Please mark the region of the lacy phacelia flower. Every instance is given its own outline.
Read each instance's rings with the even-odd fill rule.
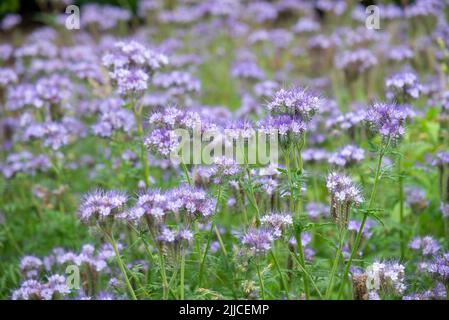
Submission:
[[[18,82],[18,77],[16,73],[13,69],[7,68],[0,68],[0,88],[5,88]]]
[[[335,59],[335,64],[337,68],[344,70],[347,80],[350,81],[356,80],[358,76],[371,68],[377,64],[378,60],[374,54],[370,50],[362,48],[363,49],[357,49],[353,51],[346,51],[339,55]]]
[[[418,78],[415,73],[407,72],[395,74],[394,75],[386,79],[385,84],[389,92],[387,92],[387,97],[390,99],[400,99],[404,102],[410,99],[418,99],[420,95],[420,86]]]
[[[13,177],[19,173],[23,173],[31,175],[35,175],[37,171],[48,171],[52,166],[50,161],[47,156],[43,155],[34,155],[27,151],[23,151],[19,153],[12,153],[8,155],[4,163],[0,163],[0,170],[3,174],[5,178],[9,179]]]
[[[429,202],[427,199],[425,191],[420,188],[414,187],[409,187],[405,189],[406,199],[406,203],[411,206],[414,210],[419,212],[428,207]]]
[[[181,95],[189,93],[198,93],[201,89],[201,84],[200,80],[192,76],[190,73],[181,71],[173,71],[169,73],[157,73],[153,76],[152,83],[155,87],[166,89],[169,95]]]
[[[123,211],[125,205],[128,200],[128,197],[125,193],[117,191],[106,191],[98,189],[86,194],[83,198],[78,210],[78,215],[81,221],[85,223],[90,223],[103,222],[113,219]]]
[[[436,258],[435,259],[432,263],[429,263],[427,267],[427,271],[436,279],[442,283],[447,287],[449,284],[449,253],[447,252],[442,255]]]
[[[376,227],[376,222],[374,220],[368,219],[367,219],[362,232],[362,238],[367,239],[371,238],[371,237],[373,233],[372,229],[375,225]],[[348,231],[352,231],[356,233],[359,231],[361,223],[360,221],[352,220],[350,220],[348,224]]]
[[[52,149],[53,150],[58,150],[63,146],[69,144],[70,136],[66,126],[61,123],[53,122],[47,122],[45,123],[39,123],[33,124],[27,127],[24,133],[24,140],[27,141],[36,139],[41,140],[43,145]]]
[[[379,294],[394,295],[402,295],[406,289],[405,280],[405,268],[403,265],[396,262],[375,262],[370,266],[366,269],[366,273],[367,277],[366,284],[369,292],[379,295]]]
[[[440,246],[437,240],[430,236],[427,236],[423,237],[416,237],[412,239],[409,245],[409,246],[412,250],[419,251],[422,255],[427,256],[434,256],[440,250]]]
[[[293,220],[291,215],[287,214],[279,213],[271,213],[261,217],[260,221],[262,225],[269,229],[273,230],[273,235],[275,239],[281,237],[283,231],[289,227],[293,224]]]
[[[293,87],[289,89],[282,89],[276,92],[271,101],[267,106],[267,108],[272,115],[289,115],[295,118],[299,118],[303,122],[308,122],[321,106],[322,100],[317,96],[311,93],[307,90],[299,87]]]
[[[449,218],[449,204],[441,203],[440,208],[442,214],[444,218]]]
[[[244,60],[246,61],[242,61],[234,63],[231,70],[231,75],[236,78],[239,78],[253,80],[261,80],[265,78],[265,75],[263,71],[257,66],[256,62],[249,60]]]
[[[36,278],[39,274],[40,270],[43,268],[43,264],[42,260],[34,256],[25,256],[21,259],[20,266],[20,270],[25,277],[29,279],[30,278]]]
[[[174,245],[178,245],[183,242],[187,243],[191,242],[193,238],[193,234],[190,230],[184,229],[177,230],[175,229],[170,229],[166,226],[161,226],[158,236],[156,238],[159,242],[167,246],[169,245],[174,246]]]
[[[248,230],[242,239],[242,243],[255,253],[260,254],[266,252],[270,250],[274,239],[272,232],[266,229],[258,229],[255,228]]]
[[[154,72],[168,64],[168,59],[165,55],[152,51],[141,44],[134,41],[128,42],[119,42],[115,44],[112,51],[103,56],[103,65],[107,67],[110,71],[109,76],[114,80],[117,85],[118,90],[121,95],[141,95],[146,91],[150,78]]]
[[[402,137],[405,132],[404,125],[406,118],[406,116],[402,110],[398,108],[396,104],[380,103],[376,103],[368,109],[366,116],[366,120],[370,125],[372,129],[378,132],[385,139],[396,140]]]
[[[130,133],[134,129],[135,125],[135,121],[134,116],[131,111],[128,110],[121,107],[126,103],[121,99],[113,97],[104,100],[100,104],[99,109],[100,115],[99,115],[97,123],[92,126],[93,134],[103,137],[111,137],[113,133],[120,130],[126,133]]]
[[[38,108],[42,108],[45,104],[43,99],[39,95],[34,85],[25,83],[22,83],[15,86],[9,88],[7,92],[6,107],[7,109],[12,111],[24,108],[28,106]]]
[[[189,219],[202,218],[208,218],[212,216],[215,212],[216,200],[210,197],[207,192],[201,189],[193,187],[187,186],[182,186],[172,191],[170,196],[177,201],[176,202],[172,200],[172,205],[176,204],[176,208],[172,210],[181,213],[186,213]]]
[[[323,203],[311,202],[307,203],[305,207],[305,211],[309,217],[313,220],[316,220],[320,218],[328,217],[330,212],[330,207]]]
[[[114,28],[121,22],[125,22],[131,19],[132,15],[130,11],[123,8],[118,7],[109,5],[89,4],[82,5],[82,10],[80,15],[81,21],[82,26],[95,26],[102,30],[109,30]],[[109,17],[106,19],[102,18],[104,17]]]
[[[258,126],[260,131],[265,134],[273,137],[277,136],[282,146],[286,147],[294,143],[298,143],[301,141],[301,137],[304,133],[306,129],[306,124],[302,120],[294,118],[288,115],[278,115],[276,116],[271,116],[265,119],[258,122]]]
[[[331,164],[342,167],[347,167],[353,165],[362,161],[365,157],[365,151],[362,149],[354,145],[348,145],[341,148],[334,153],[329,156],[328,161]]]
[[[70,89],[73,86],[69,78],[55,74],[48,77],[42,78],[39,79],[36,84],[36,91],[40,99],[54,105],[58,105],[65,100],[69,98],[71,94]]]
[[[339,227],[346,227],[348,223],[349,213],[351,206],[357,206],[364,200],[359,189],[354,183],[350,177],[336,172],[334,172],[329,174],[326,180],[326,185],[331,197],[331,214]]]
[[[14,291],[12,295],[12,300],[46,300],[59,299],[70,293],[70,289],[67,287],[65,277],[56,274],[49,277],[46,283],[42,283],[35,280],[27,280],[21,284],[20,288]]]
[[[137,200],[134,206],[124,212],[124,216],[127,220],[135,222],[139,221],[143,217],[145,217],[150,226],[154,224],[154,222],[161,222],[168,211],[172,210],[177,211],[181,205],[180,199],[175,199],[171,198],[169,194],[164,193],[158,190],[148,190],[138,195]]]

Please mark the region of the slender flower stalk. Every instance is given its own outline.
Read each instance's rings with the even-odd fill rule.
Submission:
[[[104,233],[108,239],[112,246],[120,269],[125,282],[129,292],[133,300],[137,300],[137,297],[132,286],[128,277],[126,269],[120,254],[118,250],[117,249],[116,243],[114,237],[112,233],[110,235],[108,232],[104,232]]]
[[[368,217],[368,212],[365,212],[362,219],[354,244],[352,248],[351,253],[345,268],[342,281],[339,292],[339,295],[343,294],[344,287],[346,282],[348,278],[350,268],[354,257],[357,251],[360,244],[363,230]],[[382,147],[379,153],[376,170],[374,182],[369,201],[368,205],[367,210],[372,210],[375,199],[378,183],[380,179],[382,161],[390,142],[389,138],[386,143]]]
[[[333,289],[333,281],[339,264],[339,260],[342,252],[342,249],[345,237],[346,231],[339,228],[338,237],[338,246],[337,250],[332,267],[331,272],[329,279],[328,286],[326,292],[326,296],[325,294],[326,299],[329,299]]]
[[[133,100],[131,107],[133,111],[137,128],[137,132],[140,146],[140,157],[141,163],[143,170],[143,179],[146,187],[148,188],[150,183],[150,170],[147,151],[144,142],[144,134],[142,124],[142,108],[140,107]]]
[[[280,267],[278,260],[274,251],[274,249],[273,248],[270,252],[271,256],[273,260],[278,273],[280,278],[281,284],[285,292],[286,296],[286,297],[289,301],[289,291],[288,286],[283,273]]]
[[[400,229],[399,233],[400,241],[400,259],[401,263],[404,260],[405,256],[405,242],[403,229],[402,229],[404,225],[404,188],[403,183],[402,160],[402,155],[398,153],[397,164],[398,175],[398,179],[399,207],[399,215]]]

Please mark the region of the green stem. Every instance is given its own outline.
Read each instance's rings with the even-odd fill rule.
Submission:
[[[181,165],[183,169],[185,175],[188,183],[190,187],[191,185],[192,187],[192,184],[188,170],[184,162],[181,162]]]
[[[399,199],[400,211],[399,209],[400,217],[399,215],[400,221],[400,258],[401,256],[400,261],[404,261],[405,252],[404,231],[403,233],[404,219],[404,189],[403,184],[401,155],[398,156],[398,161],[397,165],[398,167],[399,195]]]
[[[279,274],[280,278],[281,284],[285,292],[287,300],[289,300],[289,290],[283,274],[280,268],[280,266],[276,256],[273,248],[270,252],[276,268]]]
[[[132,109],[133,111],[136,124],[140,147],[140,157],[141,163],[143,170],[143,176],[146,187],[149,187],[149,184],[150,170],[147,151],[144,144],[144,139],[142,123],[142,108],[136,106],[135,102],[133,100],[132,105]]]
[[[318,296],[322,299],[324,299],[324,298],[321,292],[313,279],[307,271],[302,266],[300,261],[298,257],[295,253],[292,252],[291,255],[295,260],[297,263],[299,268],[300,268],[302,273],[303,273],[307,276],[314,288],[317,292]]]
[[[259,262],[257,257],[256,260],[256,268],[259,282],[261,291],[262,299],[263,300],[265,300],[265,289],[262,277],[260,271]]]
[[[184,287],[185,269],[185,260],[186,250],[181,247],[182,253],[181,259],[180,278],[180,299],[183,300],[184,300]]]
[[[326,299],[328,300],[330,296],[331,292],[333,288],[333,280],[335,276],[339,262],[339,259],[341,254],[344,238],[344,233],[345,232],[340,229],[339,230],[339,242],[337,252],[334,260],[332,269],[328,285],[326,292]]]
[[[251,175],[249,168],[247,167],[246,169],[248,180],[251,198],[248,197],[248,199],[256,210],[256,225],[259,226],[260,226],[260,212],[254,192]]]
[[[133,300],[137,300],[137,298],[133,288],[128,277],[123,261],[117,249],[115,241],[113,236],[112,233],[109,235],[105,233],[109,240],[112,246],[117,259],[117,261],[123,277],[127,286],[129,293],[131,296]]]
[[[206,245],[200,266],[199,275],[199,279],[198,283],[200,287],[201,286],[203,277],[204,269],[205,262],[210,245],[214,229],[215,230],[216,230],[214,221],[212,223]],[[216,214],[218,210],[219,205],[221,196],[221,185],[219,185],[218,188],[218,193],[217,200],[214,212]],[[223,246],[222,249],[224,248]]]
[[[359,229],[357,233],[356,239],[346,266],[343,277],[339,292],[339,296],[343,295],[343,290],[348,277],[350,268],[354,257],[357,251],[360,244],[362,232],[368,216],[368,212],[365,212]],[[382,161],[389,144],[389,139],[385,146],[380,150],[378,159],[376,172],[375,179],[368,206],[368,210],[371,210],[374,203],[378,183],[380,179],[381,167]]]

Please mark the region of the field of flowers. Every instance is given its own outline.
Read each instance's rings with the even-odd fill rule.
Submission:
[[[297,0],[140,0],[133,8],[128,1],[118,1],[120,5],[89,3],[67,9],[72,0],[36,1],[40,11],[31,17],[9,12],[0,21],[0,298],[32,300],[69,299],[279,299],[300,300],[339,299],[378,300],[447,299],[449,292],[449,43],[448,4],[445,0],[385,1],[373,7],[369,1]]]

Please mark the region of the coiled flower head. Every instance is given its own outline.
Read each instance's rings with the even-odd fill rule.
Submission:
[[[124,192],[112,190],[108,191],[97,189],[86,194],[83,198],[78,210],[78,216],[83,223],[89,224],[98,222],[103,223],[112,220],[121,214],[128,199],[128,196]]]
[[[340,228],[347,227],[349,215],[349,213],[351,206],[356,206],[362,203],[363,198],[359,189],[355,184],[350,177],[340,173],[333,172],[328,175],[326,181],[326,185],[331,197],[331,214]]]

